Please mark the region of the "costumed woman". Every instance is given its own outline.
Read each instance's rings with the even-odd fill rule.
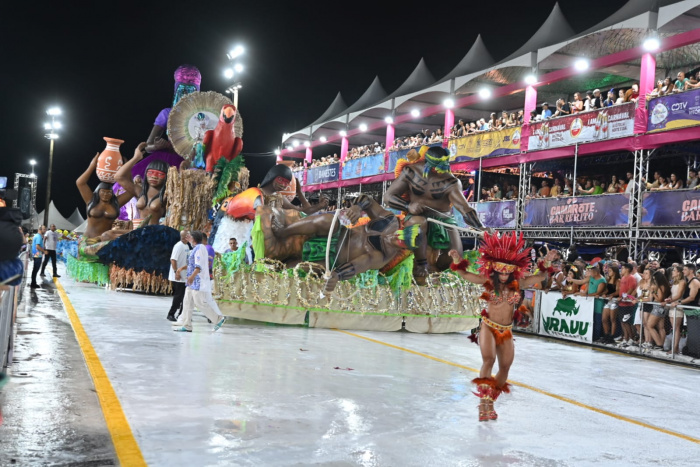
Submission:
[[[166,210],[166,201],[164,197],[166,187],[168,164],[161,160],[154,160],[149,163],[142,185],[137,185],[133,180],[131,174],[132,167],[143,159],[147,143],[140,143],[136,149],[133,158],[121,167],[115,176],[116,181],[124,188],[125,192],[122,196],[128,196],[127,202],[132,196],[137,198],[136,208],[139,212],[139,218],[141,222],[148,220],[148,225],[158,225],[161,218],[165,216]],[[134,220],[135,225],[139,220]]]
[[[88,185],[89,177],[96,171],[99,156],[99,152],[91,162],[87,170],[76,180],[76,184],[87,207],[87,227],[79,245],[79,251],[82,257],[95,259],[96,252],[108,242],[129,231],[112,229],[113,222],[119,217],[121,207],[128,203],[132,196],[127,191],[117,196],[113,191],[113,184],[101,182],[93,192]]]
[[[477,387],[475,394],[480,398],[479,413],[479,421],[496,420],[498,416],[494,409],[494,403],[502,392],[511,392],[507,381],[509,369],[514,360],[514,344],[511,330],[513,325],[515,309],[521,299],[520,289],[528,288],[545,279],[554,272],[551,262],[557,253],[556,249],[549,251],[544,261],[538,264],[539,273],[523,278],[529,269],[531,248],[524,248],[524,241],[522,235],[518,236],[514,233],[501,235],[485,233],[480,249],[479,270],[480,275],[467,272],[468,260],[463,260],[456,250],[451,250],[449,254],[453,261],[451,268],[467,281],[483,285],[485,290],[481,298],[487,302],[487,308],[483,311],[478,339],[483,361],[479,377],[472,381]],[[498,361],[498,373],[493,378],[492,367]]]

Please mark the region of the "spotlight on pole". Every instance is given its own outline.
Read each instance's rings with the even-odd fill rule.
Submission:
[[[344,130],[341,130],[339,133],[341,137],[345,137],[347,134],[348,133]]]
[[[491,92],[490,90],[486,88],[481,88],[483,89],[479,90],[479,96],[484,99],[487,99],[491,97]]]
[[[225,78],[230,79],[232,79],[234,75],[234,70],[230,68],[227,68],[224,72],[224,74]]]
[[[384,120],[386,124],[393,124],[394,121],[392,117],[390,116],[386,116]]]
[[[241,55],[245,52],[244,48],[239,45],[235,47],[227,54],[229,60],[233,60]]]
[[[533,85],[537,83],[537,77],[533,74],[529,74],[531,75],[527,75],[524,80],[527,85]]]
[[[311,144],[309,141],[306,141],[303,143],[306,148],[309,148]]]
[[[364,124],[360,124],[359,127],[360,131],[365,132],[366,132],[368,128],[366,124],[362,123]]]
[[[411,116],[415,118],[419,117],[420,115],[420,111],[418,109],[415,109],[411,110]]]
[[[326,142],[327,140],[328,139],[324,136],[322,136],[318,139],[322,142]]]
[[[52,107],[47,110],[47,114],[51,116],[57,116],[62,114],[62,112],[60,108],[58,107]]]
[[[646,38],[643,44],[643,48],[648,51],[654,51],[660,48],[660,42],[658,38],[659,37],[653,36]]]
[[[243,71],[244,70],[244,66],[242,64],[238,63],[234,65],[234,70],[239,73]]]
[[[445,100],[444,100],[443,104],[445,108],[450,109],[454,107],[455,104],[453,99],[447,99]]]
[[[575,69],[579,71],[583,71],[589,68],[589,64],[588,60],[584,59],[579,59],[575,61],[574,65]]]
[[[44,125],[44,129],[47,130],[51,130],[53,129],[53,125],[50,123],[45,123]]]
[[[292,142],[292,146],[295,148],[299,146],[299,141],[295,140]]]
[[[275,155],[278,156],[282,153],[281,152],[279,149],[275,149],[274,152]]]

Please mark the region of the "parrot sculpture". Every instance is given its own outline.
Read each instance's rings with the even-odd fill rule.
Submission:
[[[221,158],[225,158],[229,162],[238,156],[242,150],[243,146],[243,140],[235,135],[234,125],[237,114],[237,110],[234,105],[228,104],[222,107],[219,118],[219,121],[215,129],[209,130],[205,133],[203,141],[204,149],[204,158],[206,162],[206,172],[212,173],[217,163]]]

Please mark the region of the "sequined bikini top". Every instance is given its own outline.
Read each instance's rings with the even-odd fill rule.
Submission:
[[[507,299],[503,297],[508,293],[501,294],[497,294],[492,290],[488,291],[484,292],[487,294],[486,300],[490,303],[497,304],[503,303],[505,300],[509,304],[514,306],[518,304],[521,299],[521,294],[517,291],[507,298]]]

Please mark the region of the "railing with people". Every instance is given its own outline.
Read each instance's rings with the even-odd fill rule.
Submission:
[[[529,289],[524,291],[523,304],[527,310],[516,314],[514,328],[518,331],[577,342],[584,344],[612,347],[630,353],[647,355],[659,358],[681,361],[700,365],[700,307],[677,305],[678,312],[667,303],[647,301],[636,301],[632,312],[623,316],[617,311],[613,316],[615,326],[611,336],[614,340],[608,343],[600,342],[603,335],[603,310],[616,300],[570,294],[563,294],[558,291],[544,291],[540,289]],[[662,331],[653,335],[649,332],[650,318],[654,306],[661,307],[655,314],[664,318],[653,324]],[[622,339],[625,334],[632,337],[627,340]],[[661,339],[657,343],[654,338]]]

